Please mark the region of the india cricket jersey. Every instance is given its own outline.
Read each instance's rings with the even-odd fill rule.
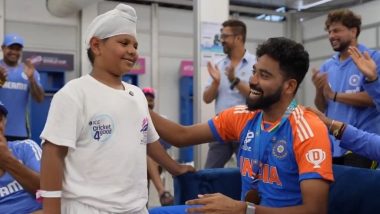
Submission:
[[[246,106],[237,106],[224,111],[209,121],[209,125],[215,138],[222,142],[240,141],[240,145],[238,161],[242,178],[242,200],[248,191],[253,189],[257,189],[261,198],[261,205],[272,207],[281,207],[292,206],[302,204],[302,198],[300,186],[300,182],[307,179],[323,179],[329,181],[333,181],[331,145],[326,127],[313,112],[307,111],[300,105],[294,104],[294,107],[289,106],[287,111],[282,118],[274,123],[270,123],[263,121],[263,111],[248,111]]]
[[[43,209],[41,203],[37,202],[34,195],[26,191],[22,185],[9,173],[5,172],[4,174],[0,176],[0,213],[31,213],[37,210]],[[40,161],[42,152],[40,147],[32,140],[25,140],[21,141],[16,141],[8,142],[8,146],[14,157],[16,158],[24,165],[28,168],[38,173],[40,172]]]

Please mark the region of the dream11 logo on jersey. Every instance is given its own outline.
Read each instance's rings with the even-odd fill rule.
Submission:
[[[314,165],[313,169],[314,168],[321,168],[320,164],[326,159],[326,153],[321,149],[311,149],[313,150],[309,150],[306,154],[306,158],[308,162]]]

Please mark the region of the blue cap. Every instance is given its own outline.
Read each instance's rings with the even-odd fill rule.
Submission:
[[[7,116],[8,112],[8,111],[3,103],[0,101],[0,112],[5,116]]]
[[[14,44],[18,44],[22,46],[23,48],[24,44],[24,40],[20,35],[16,34],[12,34],[14,33],[10,34],[6,34],[4,38],[3,45],[5,46],[9,46]]]

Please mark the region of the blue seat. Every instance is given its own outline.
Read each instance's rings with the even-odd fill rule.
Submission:
[[[239,169],[235,168],[219,168],[217,169],[208,169],[200,170],[195,173],[189,173],[179,176],[177,176],[174,180],[175,198],[174,203],[178,205],[184,204],[188,200],[196,198],[198,194],[212,193],[216,193],[218,192],[240,201],[241,187],[241,179]]]
[[[380,199],[380,171],[334,165],[333,169],[335,181],[330,187],[328,206],[328,213],[333,214],[365,214],[380,213],[379,209]],[[181,206],[174,206],[170,208],[161,208],[153,209],[151,213],[160,214],[167,214],[165,213],[178,214],[184,213],[187,207],[183,205],[185,201],[196,198],[198,194],[213,193],[219,192],[237,200],[240,199],[241,186],[240,171],[236,168],[232,169],[224,168],[222,169],[209,169],[201,170],[195,173],[189,173],[176,177],[174,181],[175,187],[175,204]],[[164,212],[168,209],[171,211]]]
[[[329,204],[328,208],[330,214],[365,214],[380,213],[379,209],[380,201],[380,171],[343,166],[334,165],[333,167],[335,182],[331,184],[329,194]]]

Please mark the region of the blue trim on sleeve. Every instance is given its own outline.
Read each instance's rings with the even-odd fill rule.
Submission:
[[[211,118],[208,122],[208,124],[214,137],[218,142],[225,143],[225,141],[223,141],[223,140],[220,136],[214,124],[212,119]]]
[[[315,179],[324,179],[319,173],[315,172],[307,172],[309,173],[304,173],[299,176],[299,182],[304,181],[302,180]]]

